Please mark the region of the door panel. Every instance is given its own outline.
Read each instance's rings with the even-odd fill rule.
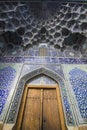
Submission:
[[[58,107],[57,100],[56,89],[44,89],[44,93],[43,91],[44,95],[43,101],[44,99],[43,104],[43,130],[61,130],[60,120],[59,116]]]
[[[40,90],[38,89],[28,89],[28,91],[26,103],[24,114],[23,119],[21,130],[39,130],[40,118]]]
[[[56,89],[51,89],[53,88],[48,89],[44,89],[42,88],[40,89],[28,89],[26,100],[26,103],[24,111],[21,125],[21,129],[19,130],[61,130],[60,115],[59,117],[58,106],[57,98]]]

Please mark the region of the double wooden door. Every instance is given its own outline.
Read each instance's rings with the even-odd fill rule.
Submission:
[[[27,93],[25,105],[22,116],[21,126],[20,124],[16,124],[21,127],[18,128],[17,126],[16,129],[19,130],[62,130],[61,125],[59,110],[59,108],[57,96],[56,88],[28,88]],[[21,122],[19,121],[18,121],[19,123]]]

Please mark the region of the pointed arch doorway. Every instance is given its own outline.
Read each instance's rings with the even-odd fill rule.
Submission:
[[[37,84],[26,84],[25,87],[21,103],[17,120],[15,129],[18,130],[66,130],[66,126],[65,123],[63,110],[62,105],[60,91],[59,87],[57,83],[50,84],[46,84],[42,81],[41,83]]]

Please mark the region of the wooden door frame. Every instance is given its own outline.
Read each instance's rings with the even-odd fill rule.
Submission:
[[[29,89],[45,89],[43,88],[48,89],[52,89],[52,88],[56,89],[57,97],[58,106],[59,110],[58,108],[59,113],[61,126],[61,130],[66,130],[65,118],[64,115],[62,103],[61,98],[60,89],[58,85],[58,84],[53,85],[43,84],[36,84],[38,85],[34,84],[27,84],[25,87],[22,98],[19,111],[17,121],[16,123],[17,127],[17,128],[15,129],[20,130],[23,116],[25,106],[26,102],[26,98],[28,90]]]

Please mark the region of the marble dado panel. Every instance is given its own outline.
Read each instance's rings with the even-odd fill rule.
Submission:
[[[66,65],[64,65],[66,69],[65,68],[65,73],[68,75],[66,75],[68,82],[69,80],[70,85],[69,88],[70,86],[72,90],[71,91],[72,96],[74,93],[74,97],[71,97],[74,99],[75,96],[74,104],[75,102],[77,103],[73,105],[75,105],[75,106],[77,110],[76,111],[79,124],[86,123],[87,123],[87,65],[67,65],[67,68]]]
[[[11,98],[14,88],[14,86],[17,81],[18,76],[17,76],[19,72],[20,68],[20,65],[18,64],[13,65],[15,64],[9,64],[5,63],[7,64],[1,63],[0,66],[0,120],[4,120],[3,119],[5,116],[6,112],[8,108],[8,106],[10,102]]]

